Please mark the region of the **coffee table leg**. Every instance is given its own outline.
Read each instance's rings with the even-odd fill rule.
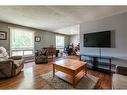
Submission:
[[[73,76],[73,84],[72,84],[75,89],[75,73]]]
[[[87,74],[87,66],[85,64],[85,68],[84,71],[86,77]]]
[[[55,77],[55,67],[53,63],[53,77]]]

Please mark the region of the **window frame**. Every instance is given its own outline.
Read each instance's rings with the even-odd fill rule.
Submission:
[[[22,28],[17,28],[17,27],[9,27],[10,30],[10,54],[11,56],[15,56],[15,55],[12,55],[13,53],[12,53],[13,51],[15,52],[15,51],[22,51],[23,52],[23,55],[21,55],[21,56],[23,56],[23,57],[34,56],[34,31],[28,29],[24,29],[24,28],[22,29]],[[14,48],[12,48],[12,32],[13,32],[13,29],[25,30],[24,31],[33,32],[33,37],[32,37],[33,47],[32,48],[22,48],[22,49],[19,48],[19,49],[14,49]],[[32,54],[28,54],[28,55],[26,55],[24,54],[25,51],[32,51]],[[18,55],[17,55],[18,56]],[[20,56],[20,55],[19,55]]]
[[[56,49],[60,50],[61,52],[62,48],[64,52],[65,42],[65,36],[60,35],[56,35],[56,39],[55,37],[56,43]],[[57,46],[57,37],[63,37],[63,46]]]

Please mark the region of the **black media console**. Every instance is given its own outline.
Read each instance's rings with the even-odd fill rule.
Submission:
[[[87,62],[87,68],[89,68],[95,70],[104,72],[109,73],[114,72],[115,66],[115,65],[111,63],[111,61],[113,57],[105,56],[91,55],[80,55],[80,60],[83,61]]]

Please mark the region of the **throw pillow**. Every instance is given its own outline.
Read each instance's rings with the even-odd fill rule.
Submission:
[[[4,47],[0,47],[0,58],[3,58],[8,59],[9,57],[7,52],[5,48]]]

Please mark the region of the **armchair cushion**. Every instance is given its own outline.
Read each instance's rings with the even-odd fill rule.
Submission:
[[[9,57],[9,59],[18,60],[22,59],[22,56],[13,56]]]
[[[119,66],[116,67],[116,72],[117,73],[113,74],[112,81],[112,88],[115,89],[127,89],[127,67]]]
[[[22,56],[12,56],[8,58],[13,60],[15,65],[17,66],[15,67],[18,67],[22,64],[24,60],[23,61]]]
[[[115,89],[127,89],[127,76],[119,74],[113,74],[112,83],[112,88]]]
[[[2,57],[1,59],[0,57],[0,62],[8,60],[7,58]]]
[[[6,64],[11,62],[12,64],[13,62],[13,60],[11,59],[5,59],[7,60],[2,60],[1,59],[0,64]]]
[[[41,52],[41,54],[46,56],[47,54],[47,49],[42,49]]]
[[[23,63],[23,59],[19,60],[14,60],[14,64],[15,64],[17,68]]]

